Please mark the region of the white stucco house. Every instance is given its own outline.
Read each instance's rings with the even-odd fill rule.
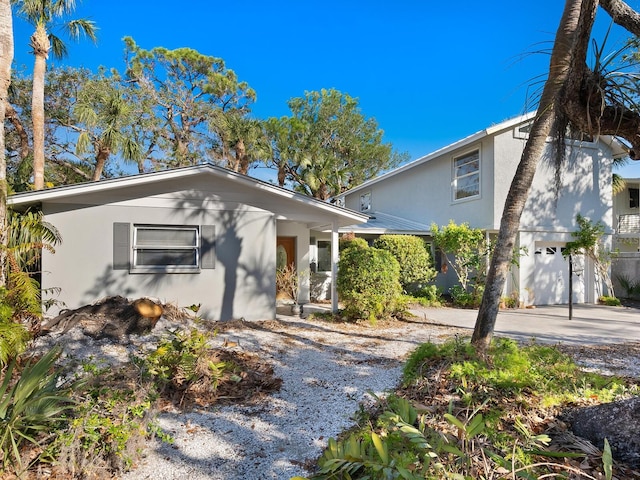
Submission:
[[[533,117],[531,113],[490,127],[373,179],[347,192],[338,199],[338,204],[371,216],[369,222],[341,228],[341,232],[351,231],[367,239],[385,233],[405,233],[429,237],[431,224],[446,225],[451,220],[481,229],[489,236],[497,234],[507,193],[523,151]],[[576,215],[580,214],[594,221],[601,221],[606,225],[609,245],[613,231],[612,186],[612,162],[614,158],[627,155],[624,146],[614,138],[604,136],[597,139],[583,139],[566,140],[566,160],[557,194],[553,150],[551,140],[539,165],[521,221],[517,245],[528,252],[513,269],[504,295],[516,294],[526,304],[559,304],[568,302],[568,264],[561,252],[576,230]],[[601,287],[590,262],[578,257],[573,280],[573,301],[578,302],[596,302]],[[453,285],[455,279],[451,271],[447,275],[439,273],[437,283],[445,289]]]
[[[336,270],[338,233],[340,227],[365,222],[367,215],[313,199],[253,178],[205,163],[197,166],[16,194],[8,198],[9,207],[18,210],[37,208],[43,211],[45,219],[60,231],[63,241],[54,254],[43,250],[41,287],[45,293],[60,288],[59,304],[46,313],[54,316],[60,308],[75,308],[112,295],[156,298],[165,303],[172,302],[179,308],[201,303],[199,315],[212,320],[243,318],[251,320],[276,318],[276,267],[278,263],[294,264],[300,272],[310,268],[309,238],[321,235],[328,239],[333,254],[328,260],[330,269]],[[308,281],[302,288],[299,301],[309,302]],[[338,305],[334,294],[334,309]]]

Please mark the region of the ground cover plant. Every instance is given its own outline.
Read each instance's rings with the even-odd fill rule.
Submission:
[[[318,469],[311,479],[516,479],[560,478],[579,479],[640,478],[640,473],[613,462],[607,441],[602,452],[571,436],[557,416],[564,408],[611,401],[636,395],[640,392],[638,385],[628,380],[581,371],[571,359],[555,347],[532,344],[520,346],[513,340],[495,339],[486,359],[479,357],[467,339],[455,338],[443,344],[424,343],[413,352],[405,365],[402,385],[393,396],[380,400],[376,411],[357,414],[358,427],[337,440],[331,439],[318,464]]]
[[[201,322],[199,328],[186,326],[168,330],[155,344],[149,345],[121,366],[115,367],[103,359],[93,358],[80,360],[73,357],[60,358],[60,349],[50,350],[40,358],[27,353],[14,359],[0,374],[0,478],[113,478],[133,468],[152,436],[171,443],[171,437],[161,430],[155,418],[164,408],[186,410],[194,406],[205,407],[217,404],[256,401],[269,392],[279,389],[282,380],[274,376],[271,366],[257,355],[233,350],[232,346],[217,337],[217,331],[212,322]]]

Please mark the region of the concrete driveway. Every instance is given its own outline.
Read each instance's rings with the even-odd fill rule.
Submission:
[[[497,318],[494,332],[496,336],[506,336],[520,340],[534,340],[543,343],[590,344],[623,343],[640,341],[640,309],[627,307],[613,307],[589,304],[573,305],[573,317],[570,321],[568,305],[545,306],[529,309],[513,309],[501,310]],[[478,310],[471,310],[448,308],[418,308],[410,310],[414,314],[438,324],[468,328],[471,336],[476,320]]]

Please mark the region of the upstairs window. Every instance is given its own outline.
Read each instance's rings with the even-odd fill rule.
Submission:
[[[462,156],[454,158],[453,169],[453,180],[454,200],[459,200],[477,196],[480,194],[480,154],[479,150],[475,150]]]
[[[360,196],[360,211],[363,212],[367,212],[371,210],[371,192],[367,192],[361,195]]]
[[[629,188],[629,208],[633,208],[631,209],[638,208],[640,205],[640,189],[638,188]]]

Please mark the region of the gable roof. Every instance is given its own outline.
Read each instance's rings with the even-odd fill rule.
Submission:
[[[176,184],[188,185],[200,179],[215,183],[217,197],[226,202],[236,202],[273,212],[278,219],[306,222],[310,228],[331,227],[334,220],[339,226],[365,222],[369,216],[294,192],[255,178],[237,173],[218,166],[207,163],[199,165],[168,170],[63,186],[43,190],[18,193],[7,197],[7,204],[14,207],[26,207],[49,202],[60,203],[80,203],[90,198],[94,201],[100,199],[105,203],[116,202],[124,198],[141,197],[169,189]],[[190,194],[201,199],[195,191]],[[110,199],[104,202],[104,198]]]
[[[533,111],[520,116],[512,118],[484,129],[435,151],[401,166],[377,177],[369,180],[357,186],[338,196],[343,197],[369,187],[372,185],[382,181],[441,156],[477,142],[482,139],[490,136],[502,131],[514,128],[515,126],[533,119],[537,112]],[[614,157],[621,157],[628,154],[628,148],[616,138],[611,136],[601,136],[599,140],[611,147],[614,152]]]

